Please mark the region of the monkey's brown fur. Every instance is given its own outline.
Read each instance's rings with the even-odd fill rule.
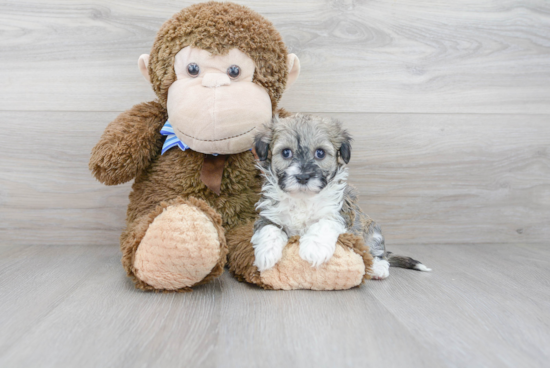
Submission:
[[[183,48],[187,46],[195,47],[208,51],[214,55],[224,55],[234,47],[246,54],[255,62],[256,68],[253,81],[266,89],[272,101],[272,111],[276,111],[277,105],[286,87],[287,75],[287,50],[279,33],[268,20],[245,6],[229,3],[208,2],[193,5],[176,14],[161,27],[154,42],[148,67],[152,84],[161,104],[165,107],[169,87],[177,79],[173,66],[175,55]]]
[[[284,117],[289,114],[276,108],[285,88],[288,73],[286,61],[287,51],[280,36],[271,23],[249,9],[236,4],[210,2],[191,6],[181,11],[163,25],[155,41],[148,66],[153,88],[158,97],[158,101],[139,104],[121,114],[108,125],[102,137],[92,151],[89,167],[95,177],[101,182],[108,185],[116,185],[135,179],[132,189],[127,214],[127,227],[121,236],[122,264],[139,289],[162,291],[139,279],[133,265],[136,252],[149,226],[170,205],[187,204],[197,207],[211,219],[220,239],[220,257],[210,274],[193,286],[209,281],[222,273],[228,250],[223,233],[227,231],[230,269],[240,279],[268,288],[255,275],[256,271],[250,253],[252,245],[241,237],[246,236],[250,239],[247,224],[252,223],[256,215],[254,207],[259,198],[261,178],[256,168],[253,154],[249,152],[230,155],[226,163],[221,184],[221,196],[216,195],[201,181],[200,176],[204,154],[189,150],[183,151],[176,147],[167,151],[164,155],[160,154],[164,140],[159,131],[167,120],[166,104],[168,89],[176,78],[173,65],[175,54],[187,46],[194,46],[215,54],[224,54],[234,46],[251,57],[256,63],[254,82],[266,88],[272,102],[272,109]],[[190,291],[191,287],[181,287],[178,291]],[[240,244],[241,250],[230,247],[236,243]],[[247,253],[246,259],[239,258],[243,252]],[[371,262],[365,259],[366,271]]]
[[[92,151],[89,167],[95,177],[101,182],[107,185],[118,185],[132,180],[140,173],[149,167],[154,159],[159,155],[163,144],[164,137],[160,134],[160,130],[167,119],[167,113],[165,108],[157,102],[149,102],[136,105],[129,110],[121,114],[107,126],[101,138]]]

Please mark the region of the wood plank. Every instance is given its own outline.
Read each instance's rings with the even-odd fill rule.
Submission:
[[[12,347],[47,316],[90,275],[101,270],[106,259],[106,254],[116,252],[117,246],[86,247],[82,246],[21,246],[1,247],[0,260],[0,308],[0,325],[3,331],[0,335],[0,357],[5,356],[6,352]]]
[[[7,112],[0,116],[0,125],[4,130],[0,137],[0,173],[0,201],[3,205],[0,209],[0,244],[110,244],[117,245],[120,233],[123,229],[130,184],[113,187],[104,187],[92,177],[87,167],[91,149],[99,139],[106,124],[115,117],[118,113],[25,113]],[[21,131],[22,120],[27,128]]]
[[[371,283],[352,290],[328,292],[296,291],[265,291],[237,281],[226,276],[224,282],[228,284],[224,289],[221,312],[220,335],[217,345],[217,366],[241,367],[407,367],[412,362],[421,367],[445,367],[444,361],[438,358],[436,353],[422,344],[418,344],[414,335],[408,331],[370,293]]]
[[[550,284],[548,280],[550,249],[547,243],[538,245],[531,244],[507,245],[500,244],[480,245],[465,244],[461,246],[396,246],[391,250],[416,257],[435,269],[432,273],[413,273],[400,269],[392,269],[392,283],[375,283],[371,289],[375,297],[419,340],[430,346],[450,366],[514,367],[544,367],[550,357]]]
[[[505,243],[546,241],[550,235],[550,152],[548,146],[550,135],[549,117],[545,115],[393,114],[328,114],[342,120],[356,138],[350,165],[351,181],[359,190],[362,207],[382,225],[388,244]],[[123,227],[130,186],[105,187],[93,179],[87,169],[89,153],[108,122],[117,115],[113,112],[0,112],[0,173],[0,204],[0,244],[117,244],[119,234]],[[26,122],[23,131],[19,122]]]
[[[319,2],[315,0],[251,1],[238,1],[265,15],[280,31],[289,49],[301,58],[302,70],[300,78],[284,98],[282,105],[294,111],[335,112],[528,113],[550,113],[550,3],[539,0],[511,0],[506,2],[469,0],[446,2],[430,0],[336,1]],[[122,111],[137,103],[153,99],[153,92],[137,71],[136,62],[140,54],[149,52],[159,26],[173,14],[193,2],[127,0],[112,2],[102,0],[82,1],[34,1],[5,0],[0,5],[0,22],[3,36],[0,40],[0,86],[0,110]]]
[[[415,246],[392,246],[393,251],[420,259],[435,270],[431,274],[393,268],[386,281],[370,281],[359,288],[338,292],[288,291],[267,291],[238,282],[226,273],[216,281],[185,294],[165,294],[145,293],[134,289],[122,270],[118,248],[106,246],[37,246],[0,253],[0,315],[3,334],[0,343],[0,366],[19,367],[39,366],[118,367],[152,366],[173,367],[346,367],[367,366],[410,367],[412,363],[424,367],[482,366],[487,367],[543,367],[550,357],[550,319],[549,246],[525,244],[514,244]]]
[[[7,367],[29,367],[33,366],[50,367],[70,366],[89,367],[125,367],[148,366],[177,367],[212,367],[219,312],[220,285],[218,281],[202,287],[189,294],[165,294],[145,293],[135,289],[120,265],[120,255],[117,247],[91,247],[74,245],[62,247],[40,247],[40,251],[33,254],[20,252],[19,256],[29,261],[13,266],[1,280],[2,289],[14,290],[9,293],[2,292],[3,297],[0,306],[3,329],[0,358],[0,365]],[[59,284],[73,284],[70,288],[62,288]],[[80,253],[78,259],[73,256],[74,252]]]
[[[387,244],[433,244],[545,242],[550,236],[550,152],[548,144],[550,137],[549,116],[472,115],[466,114],[439,115],[375,114],[327,114],[343,121],[356,138],[350,168],[350,182],[356,186],[361,194],[360,202],[364,210],[380,223],[387,238]]]

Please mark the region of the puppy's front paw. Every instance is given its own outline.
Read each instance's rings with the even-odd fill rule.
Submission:
[[[322,239],[318,237],[312,237],[305,235],[300,239],[299,254],[302,259],[310,263],[313,267],[317,267],[326,262],[331,258],[334,253],[336,245],[336,239],[333,243],[332,239]]]
[[[373,258],[372,271],[368,274],[370,274],[372,279],[377,280],[382,280],[388,277],[389,275],[389,266],[390,268],[389,261],[378,258]]]
[[[254,248],[255,262],[252,264],[257,267],[260,272],[272,268],[282,257],[282,251],[288,241],[288,237],[282,230],[275,226],[271,225],[266,225],[254,234],[251,240]]]
[[[282,249],[278,249],[278,247],[267,247],[260,251],[255,250],[255,260],[253,265],[257,267],[260,272],[267,270],[275,266],[282,257]]]

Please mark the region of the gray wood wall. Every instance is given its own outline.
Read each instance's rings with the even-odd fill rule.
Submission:
[[[344,122],[355,136],[351,181],[360,189],[362,207],[383,226],[389,244],[445,244],[547,242],[550,230],[550,2],[542,0],[428,0],[332,1],[306,0],[238,1],[265,15],[280,30],[291,52],[298,54],[303,68],[300,78],[286,94],[281,105],[289,110],[335,116]],[[155,99],[153,94],[136,67],[139,54],[148,53],[160,24],[191,1],[22,0],[0,0],[0,245],[51,244],[117,244],[124,220],[129,185],[108,188],[94,181],[87,169],[88,154],[107,124],[122,111],[139,102]]]

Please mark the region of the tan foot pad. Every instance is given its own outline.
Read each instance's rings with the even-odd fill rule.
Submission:
[[[332,258],[326,263],[316,268],[312,267],[308,262],[301,259],[299,255],[299,243],[297,239],[292,240],[284,249],[282,259],[272,268],[260,273],[262,283],[268,285],[274,289],[290,290],[299,289],[324,290],[342,290],[351,288],[361,284],[365,273],[365,264],[362,257],[350,249],[337,244],[335,252]]]
[[[158,289],[174,290],[192,286],[206,277],[217,263],[220,256],[220,242],[218,233],[210,218],[197,208],[186,204],[180,204],[167,207],[150,225],[136,252],[134,261],[135,275],[141,280]]]

